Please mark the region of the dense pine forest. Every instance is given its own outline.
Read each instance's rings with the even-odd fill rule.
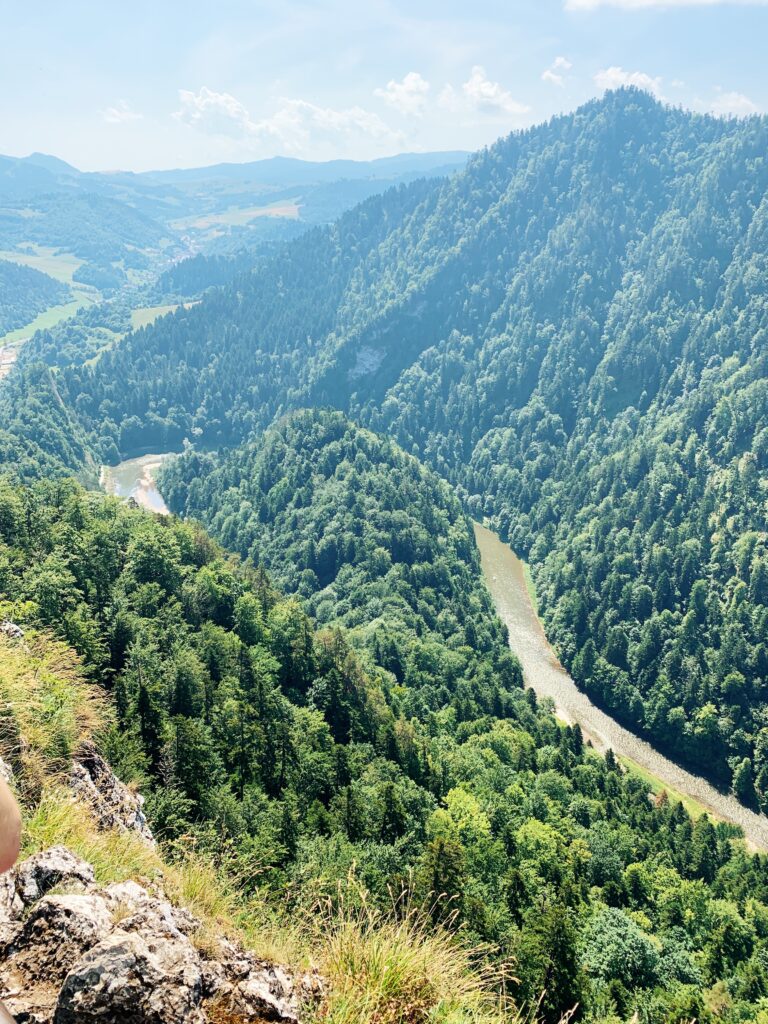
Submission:
[[[473,515],[487,516],[533,565],[551,638],[579,682],[624,722],[761,807],[768,791],[765,701],[765,351],[764,249],[766,217],[766,120],[726,121],[667,108],[637,90],[623,90],[541,127],[511,136],[473,158],[466,171],[441,184],[418,182],[367,200],[332,227],[312,232],[249,275],[104,352],[94,366],[68,365],[57,374],[54,402],[27,421],[28,394],[53,394],[47,380],[39,393],[34,346],[26,358],[31,383],[3,395],[4,422],[71,468],[81,468],[86,450],[107,461],[148,448],[179,449],[185,439],[211,447],[240,442],[294,405],[332,404],[397,441],[454,484]]]
[[[200,258],[164,277],[173,294],[204,293],[201,301],[133,332],[125,305],[100,304],[28,343],[0,393],[0,611],[4,618],[53,633],[76,651],[115,712],[101,743],[119,775],[147,793],[150,822],[171,859],[191,845],[277,915],[305,914],[354,880],[379,909],[404,891],[435,928],[482,947],[483,962],[513,975],[512,997],[548,1024],[570,1010],[585,1022],[761,1022],[768,1013],[768,864],[727,825],[696,817],[592,749],[528,690],[482,581],[470,519],[487,520],[530,564],[547,633],[579,685],[618,719],[758,810],[768,813],[768,438],[766,260],[768,118],[722,120],[664,106],[629,88],[478,152],[454,177],[399,185],[258,258]],[[174,516],[161,518],[94,492],[101,464],[160,450],[182,453],[163,467],[159,485]]]
[[[80,653],[92,678],[111,694],[117,716],[102,745],[119,772],[147,792],[150,821],[169,851],[195,848],[221,858],[246,895],[258,894],[284,913],[311,907],[354,878],[383,909],[405,888],[438,926],[488,944],[490,958],[514,959],[516,1001],[540,1002],[541,1019],[553,1022],[579,1001],[585,1020],[619,1019],[639,1008],[649,1021],[748,1019],[767,991],[768,893],[765,858],[749,855],[732,830],[702,817],[693,823],[680,804],[650,800],[645,785],[584,745],[581,735],[537,708],[476,579],[470,525],[449,495],[433,506],[436,480],[406,455],[331,416],[300,416],[271,441],[299,474],[313,444],[321,442],[320,468],[303,485],[306,520],[293,526],[308,548],[328,509],[323,483],[355,473],[366,516],[343,515],[361,551],[350,563],[363,595],[361,621],[346,629],[343,594],[317,625],[295,599],[281,596],[261,569],[236,562],[195,526],[133,509],[64,481],[21,489],[6,482],[0,494],[2,614],[50,628]],[[394,463],[413,480],[399,508],[386,472]],[[386,528],[392,517],[409,518],[410,551]],[[435,593],[452,597],[434,622]],[[468,612],[464,628],[476,638],[473,646],[457,627],[457,615]],[[727,1015],[709,1009],[725,1002]]]
[[[256,444],[234,450],[221,464],[215,456],[190,453],[187,459],[172,460],[161,475],[161,487],[173,512],[201,521],[222,545],[268,571],[280,588],[300,595],[313,618],[320,623],[340,623],[361,635],[378,662],[393,671],[400,683],[415,668],[413,659],[431,662],[430,675],[440,678],[440,653],[444,647],[486,653],[500,642],[499,623],[490,613],[489,597],[481,581],[478,554],[459,502],[449,486],[390,441],[355,427],[340,413],[303,412],[288,417]]]

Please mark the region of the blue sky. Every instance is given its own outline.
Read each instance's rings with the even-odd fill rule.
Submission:
[[[767,0],[486,0],[482,2],[373,0],[314,2],[247,2],[243,0],[101,0],[31,0],[0,0],[0,152],[21,156],[35,150],[53,153],[85,169],[144,169],[252,159],[282,154],[312,159],[367,158],[409,150],[478,148],[507,132],[572,108],[612,86],[633,82],[671,102],[697,109],[737,115],[768,111]]]

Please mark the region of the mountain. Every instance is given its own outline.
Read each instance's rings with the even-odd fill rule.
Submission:
[[[488,596],[481,584],[477,551],[456,496],[442,480],[388,440],[358,428],[340,413],[314,410],[292,414],[253,444],[235,449],[224,458],[198,453],[171,462],[161,475],[160,485],[169,507],[178,514],[200,520],[224,546],[266,569],[283,590],[301,594],[310,613],[322,624],[341,624],[402,681],[417,637],[420,643],[489,652],[501,638],[497,621],[491,617]]]
[[[623,721],[758,805],[768,800],[765,625],[766,305],[764,299],[768,120],[725,120],[667,108],[637,90],[622,90],[536,128],[512,135],[470,159],[466,170],[443,182],[415,182],[367,200],[330,227],[317,230],[193,308],[182,310],[106,352],[93,368],[66,370],[58,384],[97,451],[174,448],[193,436],[213,446],[242,441],[291,407],[334,405],[419,455],[456,486],[475,515],[487,515],[533,564],[549,632],[576,679]]]
[[[44,191],[52,191],[63,187],[66,180],[73,176],[78,176],[80,172],[54,157],[49,157],[42,154],[33,154],[25,158],[8,157],[0,155],[0,195],[4,199],[13,198],[20,199]]]
[[[111,984],[109,950],[142,947],[135,977],[150,977],[159,949],[183,956],[184,977],[170,987],[200,1020],[253,1019],[234,1003],[202,1003],[227,984],[251,994],[254,966],[276,957],[320,965],[326,988],[313,1019],[370,1024],[585,1020],[731,1023],[762,1018],[768,986],[768,878],[766,855],[749,851],[736,828],[683,805],[589,745],[527,689],[481,580],[469,514],[490,519],[529,558],[549,632],[577,679],[617,714],[765,809],[766,616],[765,147],[768,122],[694,117],[629,89],[498,143],[448,180],[401,183],[251,264],[239,259],[237,280],[127,336],[127,309],[95,310],[93,325],[112,338],[96,352],[66,328],[30,344],[0,389],[0,704],[0,751],[25,808],[27,863],[7,886],[8,920],[0,931],[0,980],[22,996],[29,977],[62,1021],[98,990],[106,1017],[126,990]],[[159,517],[78,485],[73,473],[94,486],[99,464],[145,449],[182,449],[160,482],[179,517]],[[92,790],[82,773],[97,758],[127,784],[134,820],[138,789],[159,848],[152,853],[80,799]],[[72,877],[44,865],[75,863]],[[193,905],[199,925],[172,905]]]
[[[317,162],[279,156],[253,162],[220,164],[207,167],[143,172],[141,178],[170,183],[222,181],[247,182],[275,186],[308,185],[325,184],[341,180],[394,179],[405,175],[430,176],[437,172],[444,174],[462,167],[470,154],[463,151],[445,151],[447,152],[408,153],[366,161],[336,160]]]
[[[451,152],[400,155],[373,161],[335,161],[316,163],[281,157],[249,163],[143,173],[107,172],[82,172],[54,156],[36,153],[24,158],[0,157],[0,195],[5,203],[0,216],[0,247],[8,249],[31,243],[74,253],[99,267],[120,261],[140,269],[148,264],[138,260],[137,250],[148,250],[156,261],[158,249],[179,255],[202,249],[230,252],[243,247],[293,238],[310,224],[327,223],[358,202],[391,186],[423,176],[445,176],[462,167],[468,154]]]

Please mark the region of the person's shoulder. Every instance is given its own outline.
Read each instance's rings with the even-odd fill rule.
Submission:
[[[7,784],[0,778],[0,873],[8,871],[15,863],[19,853],[21,838],[21,815],[16,801]]]

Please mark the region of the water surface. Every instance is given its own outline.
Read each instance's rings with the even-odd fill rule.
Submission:
[[[754,813],[740,804],[734,797],[720,792],[706,780],[687,770],[654,749],[651,745],[620,725],[580,691],[553,651],[531,601],[526,583],[523,562],[494,533],[475,523],[475,533],[480,551],[483,574],[499,615],[508,627],[510,647],[521,662],[526,683],[540,696],[553,699],[558,717],[571,724],[579,723],[585,736],[600,752],[612,748],[617,755],[629,758],[654,775],[664,784],[697,801],[720,818],[740,826],[752,846],[768,851],[768,817]]]
[[[126,499],[131,497],[140,505],[154,512],[168,515],[169,511],[156,485],[155,476],[162,463],[174,453],[150,454],[126,460],[113,467],[103,466],[101,473],[101,486],[109,493]]]

